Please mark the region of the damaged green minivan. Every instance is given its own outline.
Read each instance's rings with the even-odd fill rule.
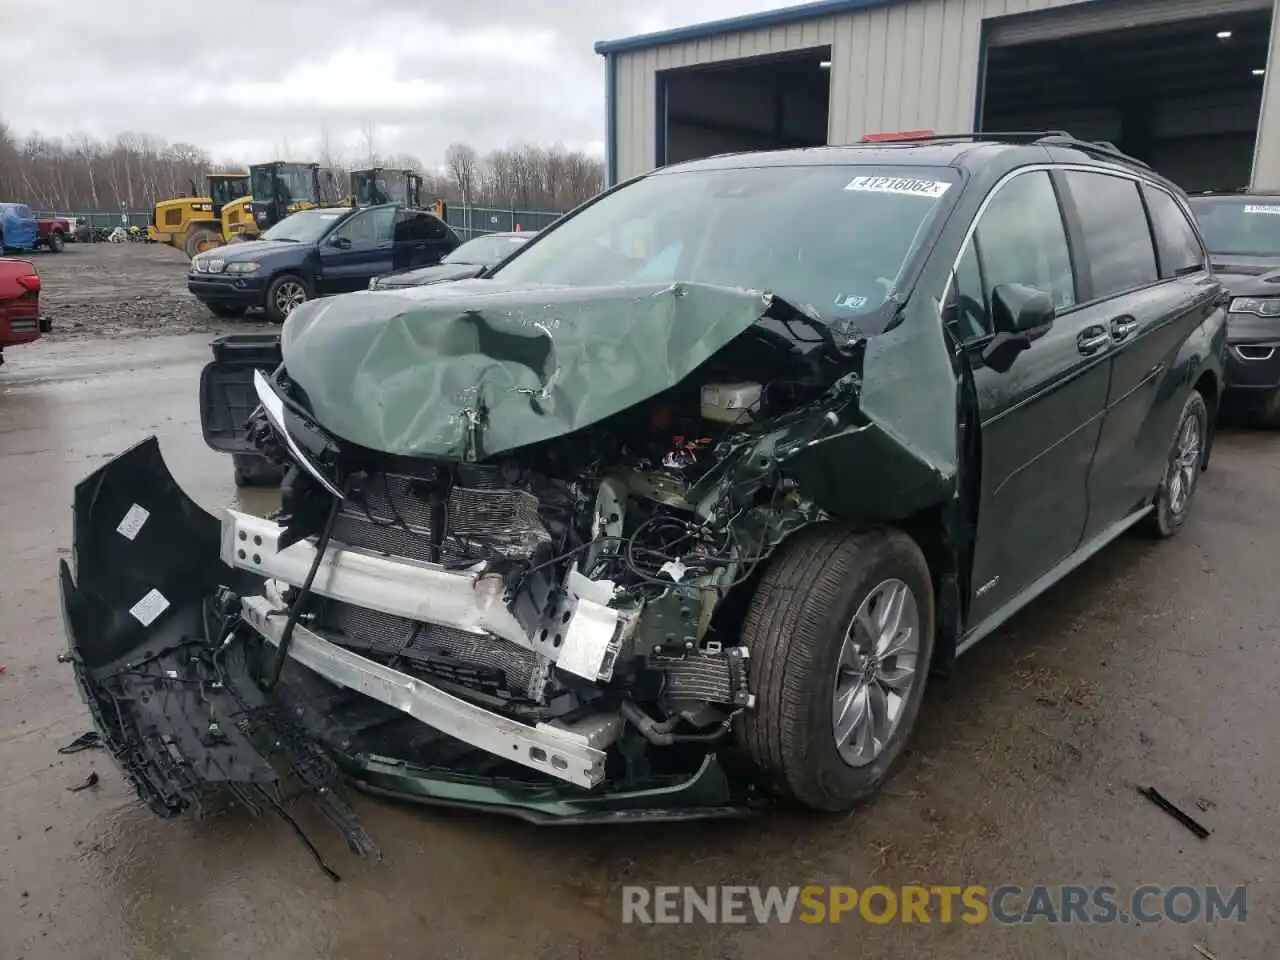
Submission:
[[[335,786],[558,823],[738,815],[775,796],[821,811],[846,811],[885,784],[915,724],[927,678],[1097,551],[1135,524],[1169,537],[1183,526],[1212,442],[1224,353],[1224,302],[1181,191],[1112,147],[1050,135],[1010,141],[972,137],[718,157],[666,168],[606,191],[475,280],[322,299],[301,306],[283,324],[277,358],[235,399],[205,393],[206,437],[224,451],[251,449],[284,467],[280,511],[269,518],[199,509],[175,484],[152,437],[93,473],[75,491],[75,573],[64,564],[60,580],[77,676],[106,743],[147,804],[172,816],[221,791],[267,809],[308,791],[360,850],[369,844]],[[242,428],[234,437],[207,428],[230,418]]]

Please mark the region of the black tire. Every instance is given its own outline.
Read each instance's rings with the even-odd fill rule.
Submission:
[[[741,635],[750,652],[751,687],[757,699],[739,726],[739,743],[779,795],[819,811],[846,811],[877,791],[889,777],[918,716],[934,645],[935,606],[931,575],[923,554],[912,539],[900,531],[885,528],[858,532],[825,523],[805,531],[787,541],[773,558],[752,598]],[[838,662],[847,629],[863,601],[890,579],[907,584],[916,599],[919,629],[915,671],[904,694],[898,720],[876,758],[859,767],[846,762],[837,748],[833,724]]]
[[[184,249],[188,257],[192,258],[199,253],[205,250],[222,245],[222,239],[219,233],[211,229],[203,227],[198,227],[191,230],[188,234]]]
[[[285,273],[273,279],[267,289],[264,301],[264,309],[269,319],[275,323],[282,323],[291,311],[303,302],[312,299],[311,286],[301,277],[292,273]],[[285,296],[288,291],[301,291],[302,300],[294,302],[294,296]],[[291,306],[286,305],[285,300],[292,302]]]
[[[65,245],[65,239],[61,231],[52,231],[47,240],[47,247],[51,253],[59,253],[63,252]]]
[[[221,318],[236,319],[244,317],[247,308],[230,304],[226,304],[213,302],[205,302],[205,306],[216,316]]]
[[[1154,509],[1142,520],[1141,527],[1147,535],[1163,538],[1172,537],[1180,531],[1189,515],[1205,460],[1209,434],[1207,405],[1199,392],[1193,389],[1186,400],[1171,442],[1166,467],[1153,501]],[[1189,423],[1193,423],[1198,438],[1195,461],[1188,473],[1184,468],[1187,453],[1183,443]],[[1179,493],[1175,499],[1175,477],[1181,473],[1181,484],[1189,484],[1185,497]]]

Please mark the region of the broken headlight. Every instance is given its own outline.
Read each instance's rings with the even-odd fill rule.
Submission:
[[[287,420],[296,415],[289,410],[284,400],[274,388],[261,370],[254,370],[254,385],[256,394],[264,412],[274,429],[297,464],[307,471],[328,491],[340,499],[344,494],[316,461],[314,457],[303,450],[302,445],[295,438],[286,425]]]

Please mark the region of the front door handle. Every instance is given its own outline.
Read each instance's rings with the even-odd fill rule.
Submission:
[[[1093,325],[1080,332],[1077,339],[1077,346],[1080,353],[1086,355],[1092,355],[1112,343],[1112,336],[1106,329],[1099,325]]]
[[[1130,316],[1123,316],[1115,318],[1111,322],[1111,335],[1114,340],[1119,341],[1123,340],[1129,336],[1138,326],[1136,319]]]

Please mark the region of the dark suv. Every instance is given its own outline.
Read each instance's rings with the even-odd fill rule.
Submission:
[[[217,316],[240,317],[250,308],[262,308],[270,319],[280,323],[297,306],[315,297],[366,289],[373,276],[434,265],[462,242],[442,220],[429,212],[391,203],[361,208],[315,208],[291,214],[261,234],[258,239],[220,246],[191,258],[187,289]]]
[[[1231,296],[1227,327],[1226,391],[1224,398],[1236,412],[1252,414],[1271,426],[1280,426],[1280,194],[1254,194],[1236,192],[1203,194],[1189,198],[1210,254],[1214,271]]]
[[[260,750],[285,742],[304,759],[322,753],[373,792],[570,822],[732,814],[771,792],[818,810],[846,810],[884,784],[913,727],[928,678],[1130,527],[1168,538],[1185,524],[1210,449],[1223,372],[1225,305],[1183,193],[1113,148],[1052,135],[1015,140],[973,137],[722,156],[658,170],[612,189],[565,217],[480,279],[342,296],[296,308],[282,329],[278,370],[257,372],[240,409],[261,452],[286,467],[281,512],[267,519],[232,510],[211,517],[179,491],[151,438],[97,470],[75,493],[75,580],[64,563],[62,582],[75,665],[111,750],[155,809],[171,815],[220,782],[265,782]]]

